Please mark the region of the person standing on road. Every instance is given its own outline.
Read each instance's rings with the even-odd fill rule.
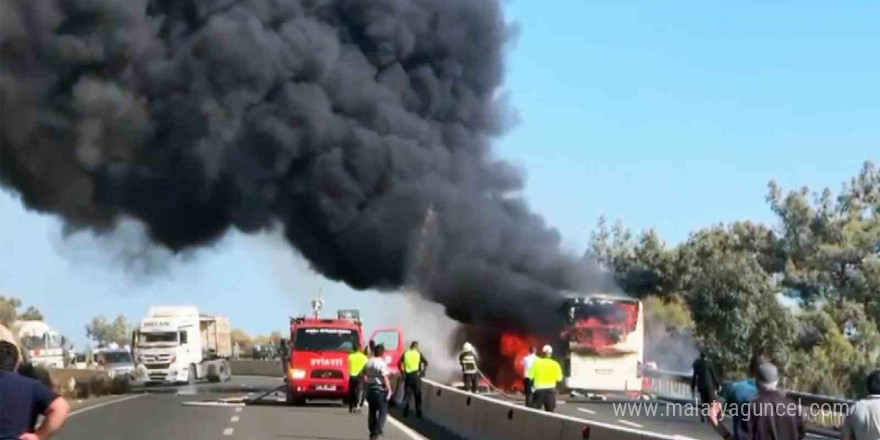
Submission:
[[[536,347],[533,346],[529,347],[529,354],[523,358],[523,390],[525,398],[525,404],[527,407],[531,407],[531,402],[533,391],[533,381],[529,377],[529,371],[537,357],[536,352]]]
[[[805,429],[797,405],[793,401],[777,391],[778,377],[777,367],[771,363],[764,363],[758,367],[756,380],[758,387],[758,395],[749,405],[749,440],[799,440],[805,437]]]
[[[562,369],[558,362],[552,358],[552,347],[549,345],[545,345],[542,350],[542,356],[536,359],[530,368],[528,376],[533,382],[533,386],[534,390],[531,402],[531,407],[537,409],[543,409],[548,412],[554,412],[556,405],[556,390],[557,384],[563,380],[563,376]]]
[[[841,440],[873,440],[880,439],[880,370],[875,370],[867,376],[867,385],[868,397],[857,401],[853,406],[843,425],[841,432]]]
[[[717,400],[716,391],[719,384],[717,377],[706,359],[705,351],[701,351],[699,357],[693,364],[693,374],[691,382],[691,389],[694,394],[698,394],[700,399],[698,410],[702,421],[705,421],[705,417],[711,405]]]
[[[360,412],[363,400],[363,378],[362,376],[363,370],[369,359],[359,347],[355,347],[352,351],[348,358],[349,368],[349,413]]]
[[[0,334],[0,439],[33,440],[45,440],[55,434],[63,425],[69,412],[69,406],[66,400],[56,394],[40,382],[20,375],[15,372],[21,360],[21,352],[13,340],[11,334]],[[38,429],[36,425],[40,415],[45,417]]]
[[[403,353],[398,363],[398,369],[404,373],[404,384],[405,388],[403,406],[404,404],[403,416],[407,417],[409,413],[409,406],[410,398],[414,396],[416,415],[418,418],[422,418],[422,408],[421,379],[424,375],[428,366],[428,362],[424,355],[419,351],[419,346],[417,341],[413,341],[409,349]]]
[[[363,370],[368,406],[368,427],[370,436],[370,440],[375,440],[383,438],[383,431],[388,409],[388,402],[391,398],[392,390],[389,378],[389,370],[387,365],[383,358],[385,349],[382,343],[374,346],[372,351],[373,355],[369,360]]]
[[[767,362],[763,356],[754,356],[750,363],[747,378],[733,383],[726,387],[722,396],[725,402],[724,406],[710,415],[710,422],[715,429],[724,439],[743,440],[749,440],[748,415],[749,403],[756,397],[758,392],[755,379],[758,367]],[[731,424],[733,429],[732,435],[721,420],[725,412],[730,412],[732,416]]]
[[[475,352],[473,345],[466,341],[463,346],[463,351],[459,358],[465,390],[474,393],[478,393],[478,381],[479,371],[477,366],[478,362],[478,358]]]

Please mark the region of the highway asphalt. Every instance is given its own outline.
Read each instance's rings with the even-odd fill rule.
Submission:
[[[102,398],[76,404],[67,424],[55,438],[59,440],[100,439],[144,440],[165,439],[206,440],[248,439],[349,440],[367,439],[366,413],[350,415],[347,408],[336,402],[312,402],[303,408],[284,405],[281,393],[271,394],[259,402],[245,405],[238,403],[242,398],[260,396],[282,384],[281,378],[236,376],[230,383],[188,386],[139,388],[129,395]],[[682,440],[716,440],[720,438],[708,425],[695,416],[674,412],[683,410],[660,401],[646,402],[592,402],[581,400],[566,400],[562,397],[557,409],[558,413],[584,420],[677,437]],[[450,434],[424,421],[413,418],[403,418],[399,411],[393,411],[386,425],[386,440],[455,439]]]
[[[60,433],[54,438],[58,440],[103,439],[143,440],[168,439],[203,440],[249,439],[355,440],[368,439],[366,413],[350,415],[346,408],[337,403],[319,403],[303,407],[290,407],[270,400],[258,405],[234,406],[188,406],[194,402],[211,405],[219,399],[242,397],[249,393],[256,395],[282,384],[281,379],[253,377],[235,377],[232,382],[218,385],[208,384],[178,387],[151,387],[128,395],[79,404]],[[429,438],[447,438],[439,436],[424,437],[395,419],[389,418],[385,431],[385,438],[389,440],[409,440]]]

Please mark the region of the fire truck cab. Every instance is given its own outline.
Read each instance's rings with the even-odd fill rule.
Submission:
[[[355,347],[364,348],[363,327],[357,310],[339,310],[336,318],[324,319],[319,317],[320,304],[312,303],[316,314],[312,317],[299,317],[290,319],[290,329],[289,352],[286,365],[286,399],[289,404],[302,405],[308,399],[338,399],[347,400],[349,393],[349,373],[348,356]],[[374,343],[386,343],[396,339],[398,348],[402,347],[402,333],[399,329],[384,328],[375,331],[370,340]],[[390,367],[397,362],[399,355],[390,350],[386,360]]]

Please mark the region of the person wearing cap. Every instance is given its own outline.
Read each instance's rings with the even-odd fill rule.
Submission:
[[[875,370],[868,375],[867,380],[867,388],[868,396],[858,401],[854,404],[841,429],[841,440],[873,440],[880,439],[880,370]]]
[[[563,380],[562,368],[558,362],[552,358],[552,347],[546,344],[542,350],[542,355],[534,361],[528,373],[528,378],[532,380],[533,386],[533,396],[531,400],[531,407],[537,409],[543,409],[548,412],[554,412],[556,405],[556,390],[557,384]]]
[[[529,354],[523,358],[523,391],[525,398],[525,405],[529,407],[531,406],[531,400],[533,392],[533,384],[532,379],[529,378],[529,371],[534,362],[537,358],[535,346],[529,346]]]
[[[748,369],[748,377],[732,383],[724,389],[722,396],[726,405],[720,408],[714,408],[709,418],[712,426],[724,439],[749,440],[748,421],[748,405],[757,395],[757,385],[755,379],[758,367],[767,361],[763,355],[755,355],[751,360]],[[722,414],[727,409],[731,414],[732,434],[722,422]]]
[[[479,371],[477,366],[478,362],[478,358],[475,352],[473,345],[466,341],[463,346],[463,351],[459,358],[465,390],[475,393],[478,393],[478,379]]]
[[[19,375],[16,371],[22,359],[21,351],[9,332],[0,325],[0,439],[43,440],[50,438],[63,426],[69,412],[69,406],[66,400],[38,381]],[[40,426],[36,426],[38,417],[42,415],[44,419]]]
[[[779,377],[777,367],[771,363],[767,362],[760,365],[757,369],[756,381],[758,388],[758,396],[749,404],[749,440],[799,440],[805,438],[805,430],[799,408],[796,403],[777,390]]]
[[[423,377],[428,366],[428,362],[424,355],[419,351],[419,345],[417,341],[413,341],[409,349],[403,353],[398,363],[399,370],[404,373],[404,386],[403,417],[409,416],[409,404],[411,397],[414,397],[416,414],[418,418],[422,418],[422,409],[421,378]]]

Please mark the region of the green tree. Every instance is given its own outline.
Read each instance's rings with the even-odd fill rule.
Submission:
[[[845,185],[836,200],[828,189],[810,199],[810,190],[806,187],[785,194],[775,182],[769,182],[767,200],[779,218],[784,239],[785,262],[783,283],[789,290],[788,294],[801,299],[805,304],[827,301],[840,305],[847,301],[859,304],[875,323],[880,319],[880,173],[871,162],[866,162],[858,175]]]
[[[716,227],[696,234],[680,248],[682,289],[695,323],[697,339],[712,359],[729,372],[737,376],[745,371],[750,358],[756,353],[771,354],[783,363],[788,359],[789,348],[795,337],[795,324],[790,313],[777,302],[771,276],[762,268],[758,254],[752,247],[743,243],[737,232],[744,229],[735,227],[728,228]]]
[[[87,337],[102,345],[113,343],[124,345],[130,342],[130,335],[132,329],[127,320],[123,315],[119,315],[111,322],[103,315],[94,316],[86,328]]]
[[[633,296],[643,298],[650,296],[670,297],[674,295],[678,280],[677,255],[668,249],[653,229],[649,229],[634,239],[632,233],[619,220],[609,233],[604,217],[600,217],[597,226],[592,235],[590,247],[585,257],[595,259],[604,267],[613,270],[617,282],[624,291]]]
[[[238,344],[241,353],[246,354],[249,356],[253,349],[254,341],[252,337],[246,332],[242,329],[238,328],[234,328],[231,332],[231,337],[233,344]]]
[[[10,329],[17,317],[17,308],[22,304],[17,298],[0,296],[0,324]]]
[[[625,292],[638,297],[680,298],[688,306],[698,340],[714,360],[734,373],[741,373],[752,353],[770,354],[787,370],[789,378],[806,391],[855,395],[864,387],[858,385],[867,370],[880,364],[880,334],[877,330],[880,319],[880,171],[869,161],[836,197],[828,188],[816,194],[806,187],[786,193],[774,182],[769,182],[767,201],[780,222],[777,229],[745,221],[695,231],[686,242],[668,249],[651,229],[636,238],[619,222],[610,231],[602,217],[593,235],[588,254],[610,269]],[[777,296],[781,294],[797,299],[802,309],[797,315],[779,304]]]
[[[24,312],[19,315],[17,319],[22,320],[29,320],[40,321],[44,320],[43,314],[36,308],[30,305]]]

